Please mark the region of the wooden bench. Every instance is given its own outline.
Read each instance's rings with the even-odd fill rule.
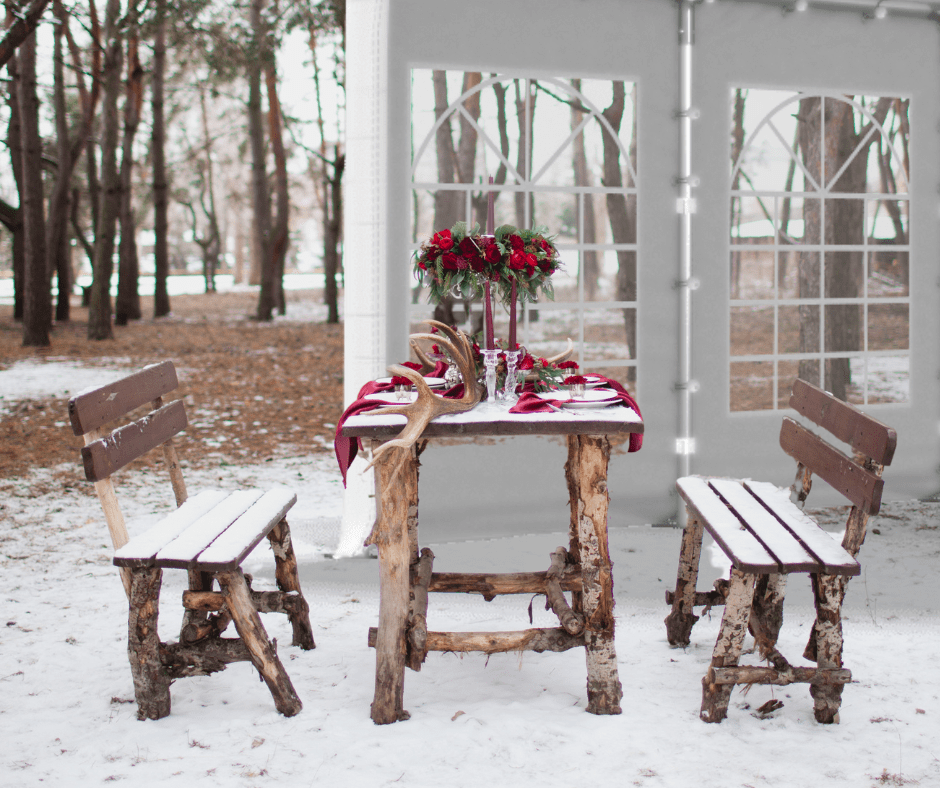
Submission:
[[[868,518],[879,511],[883,487],[882,470],[892,461],[896,444],[896,431],[802,380],[795,381],[789,406],[853,448],[853,459],[790,418],[784,419],[780,435],[781,448],[797,461],[797,477],[789,490],[750,480],[686,477],[678,480],[677,488],[687,507],[688,522],[684,532],[675,592],[666,592],[673,611],[666,617],[667,638],[672,646],[688,646],[695,621],[694,606],[726,606],[709,669],[703,679],[703,698],[700,716],[705,722],[719,722],[726,716],[733,685],[809,683],[817,722],[837,723],[843,685],[851,681],[851,671],[842,668],[841,608],[849,578],[861,573],[856,557],[864,540]],[[803,656],[817,666],[792,666],[776,648],[788,573],[810,573],[817,616]],[[852,503],[841,546],[801,510],[815,474],[829,483]],[[718,580],[710,593],[695,590],[704,529],[708,531],[733,564],[730,580]],[[744,638],[749,630],[770,667],[738,666]]]
[[[279,712],[290,717],[303,707],[257,613],[278,612],[288,615],[293,631],[293,644],[307,650],[315,647],[306,602],[301,592],[286,514],[297,498],[288,490],[207,490],[188,497],[172,438],[188,424],[182,400],[163,405],[162,397],[178,387],[175,366],[167,360],[108,385],[76,395],[68,403],[73,432],[85,438],[82,456],[87,480],[94,482],[115,548],[114,564],[119,566],[129,602],[128,651],[140,719],[159,719],[170,714],[170,685],[173,679],[210,674],[233,662],[251,661],[269,688]],[[143,533],[129,539],[111,478],[112,474],[160,445],[178,508]],[[159,598],[163,568],[187,569],[190,589],[183,594],[184,615],[179,642],[161,643],[158,632]],[[256,592],[250,588],[251,577],[242,573],[241,561],[266,537],[274,551],[278,592]],[[148,403],[152,411],[112,431],[106,426]],[[221,638],[222,632],[233,622],[239,638]],[[217,580],[221,590],[214,590],[213,581]]]

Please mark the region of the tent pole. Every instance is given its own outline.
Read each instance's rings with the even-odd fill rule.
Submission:
[[[692,50],[694,43],[694,2],[683,0],[679,5],[679,161],[677,210],[680,218],[678,287],[679,293],[679,367],[676,388],[678,396],[678,435],[676,445],[679,477],[689,475],[691,468],[691,455],[694,450],[691,420],[692,364],[691,292],[693,288],[692,273],[691,220],[694,207],[691,165],[692,79]],[[679,520],[685,525],[685,508],[679,506]]]

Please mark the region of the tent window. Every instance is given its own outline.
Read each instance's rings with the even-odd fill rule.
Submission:
[[[521,227],[546,226],[555,237],[565,268],[554,276],[555,299],[526,307],[521,340],[534,356],[550,356],[563,350],[569,336],[576,344],[576,359],[584,370],[602,373],[635,388],[637,371],[637,210],[636,87],[634,83],[605,80],[524,77],[471,72],[416,69],[412,71],[411,252],[434,232],[462,220],[485,227],[488,178],[494,178],[496,226],[506,223]],[[457,303],[438,317],[478,332],[481,305]],[[433,313],[425,294],[412,284],[411,329]],[[496,336],[506,337],[507,315],[496,315]],[[412,276],[409,263],[402,275]]]
[[[730,234],[730,348],[729,387],[731,411],[756,411],[786,408],[793,380],[800,376],[846,400],[855,404],[902,403],[909,401],[910,290],[909,101],[901,98],[734,88],[732,97]]]

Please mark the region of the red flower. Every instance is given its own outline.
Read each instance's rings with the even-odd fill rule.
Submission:
[[[568,369],[578,369],[579,367],[578,363],[572,360],[568,360],[557,364],[557,368],[561,370]]]
[[[469,265],[473,271],[479,273],[483,271],[484,267],[484,262],[483,258],[476,254],[469,258]]]
[[[462,240],[458,246],[459,253],[465,257],[470,257],[478,253],[476,245],[471,238],[468,236]]]
[[[411,380],[404,376],[393,376],[391,381],[392,385],[399,386],[399,385],[406,386],[410,386],[413,384]]]
[[[516,250],[510,254],[509,267],[514,270],[523,270],[526,266],[526,256],[524,252]]]
[[[501,258],[501,254],[499,248],[495,242],[490,242],[485,245],[483,253],[484,259],[487,263],[494,264],[499,262]]]
[[[452,236],[450,229],[446,229],[438,232],[432,238],[432,243],[444,251],[450,250],[455,245]]]
[[[538,262],[536,255],[531,253],[525,254],[525,265],[528,270],[529,275],[533,274]]]
[[[518,369],[522,371],[531,370],[534,366],[534,360],[532,356],[527,353],[518,364]]]
[[[445,270],[457,270],[460,268],[461,258],[456,254],[452,252],[445,252],[442,256],[442,265]]]
[[[579,384],[583,384],[587,382],[586,377],[579,375],[573,375],[565,378],[564,383],[568,385]]]
[[[508,238],[511,248],[514,250],[520,251],[524,249],[524,244],[523,240],[520,236],[515,234],[511,234]]]

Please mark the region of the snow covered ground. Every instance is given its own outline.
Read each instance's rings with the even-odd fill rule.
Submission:
[[[318,648],[306,653],[290,646],[290,625],[281,615],[264,619],[305,708],[290,720],[276,713],[270,695],[248,664],[237,664],[214,676],[175,682],[171,716],[157,722],[138,722],[126,652],[126,605],[98,502],[77,463],[0,483],[0,786],[84,786],[116,781],[207,786],[546,786],[584,784],[664,787],[940,785],[940,621],[936,582],[940,556],[939,504],[892,503],[873,521],[861,556],[865,573],[850,585],[845,618],[845,661],[856,681],[845,688],[840,725],[817,726],[806,685],[735,691],[727,721],[709,726],[698,719],[702,679],[716,635],[720,611],[698,623],[688,649],[670,649],[665,640],[663,591],[673,585],[680,535],[674,528],[612,528],[619,672],[624,686],[623,715],[600,718],[586,713],[584,652],[462,656],[433,653],[420,673],[406,672],[405,701],[410,721],[377,727],[368,718],[374,678],[374,652],[366,646],[367,629],[378,622],[377,561],[364,558],[333,560],[342,503],[340,476],[328,456],[281,458],[256,466],[186,471],[189,487],[287,484],[299,494],[291,518]],[[504,571],[547,568],[549,554],[566,535],[520,535],[498,539],[431,543],[438,571]],[[521,629],[528,626],[528,597],[481,598],[434,594],[429,615],[431,629]],[[151,522],[144,512],[172,507],[169,491],[131,473],[116,480],[132,534]],[[801,652],[812,617],[806,577],[794,576],[780,649],[794,659]],[[170,570],[164,574],[160,627],[162,639],[176,639],[185,572]],[[273,588],[273,559],[262,547],[245,564],[259,589]],[[784,701],[784,708],[761,720],[754,711],[772,696]],[[19,385],[9,372],[0,377],[0,396],[12,400]],[[534,625],[553,625],[538,598],[533,605]],[[41,396],[43,387],[23,379],[20,396]],[[838,532],[842,512],[824,511],[826,526]],[[73,367],[69,384],[77,390],[87,385]]]

